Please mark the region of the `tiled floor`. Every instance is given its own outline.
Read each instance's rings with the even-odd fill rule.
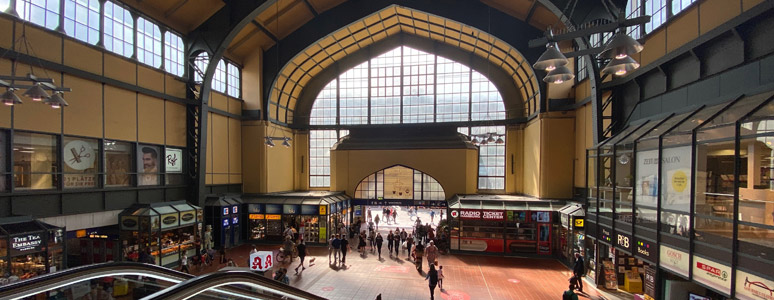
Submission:
[[[559,262],[552,259],[520,258],[472,255],[442,255],[438,261],[444,268],[444,290],[435,289],[436,299],[452,300],[483,299],[560,299],[562,292],[567,289],[570,270]],[[375,254],[367,253],[364,257],[355,251],[348,254],[346,265],[329,264],[326,247],[310,247],[311,256],[306,257],[306,269],[295,275],[293,270],[300,262],[296,258],[289,267],[290,284],[294,286],[329,299],[355,299],[372,300],[381,294],[383,299],[429,299],[429,289],[424,274],[416,271],[412,262],[406,259],[406,252],[401,252],[401,257],[397,259],[386,256],[386,246],[380,261]],[[245,245],[227,251],[227,257],[234,259],[241,267],[245,267],[251,246]],[[579,299],[605,299],[586,282],[585,287],[586,295],[580,295]],[[199,274],[215,271],[224,265],[212,265],[194,273]],[[258,250],[272,250],[278,246],[258,246]],[[314,266],[308,266],[310,258],[315,258]],[[425,261],[424,270],[428,267]]]

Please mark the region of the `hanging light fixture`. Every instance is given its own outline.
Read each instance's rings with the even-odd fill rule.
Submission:
[[[539,58],[533,66],[536,69],[540,69],[549,72],[554,70],[558,67],[566,65],[569,63],[568,59],[559,51],[556,43],[550,43],[546,45],[546,50]]]
[[[574,79],[575,75],[570,69],[565,66],[561,66],[550,72],[543,78],[543,82],[558,84]]]
[[[266,137],[266,143],[265,141],[266,146],[270,147],[270,148],[275,146],[275,143],[274,145],[272,137]]]
[[[13,92],[15,90],[12,88],[8,88],[8,90],[0,96],[0,98],[4,104],[8,106],[12,106],[16,104],[21,104],[23,103],[19,97]]]
[[[30,98],[34,101],[39,102],[50,97],[46,91],[41,87],[41,83],[37,82],[31,87],[23,94],[26,97]]]
[[[54,94],[45,101],[45,103],[50,105],[51,107],[56,109],[59,108],[70,105],[64,100],[64,99],[61,92],[55,92]]]
[[[608,43],[598,57],[610,59],[623,59],[640,52],[645,48],[642,45],[624,32],[626,28],[621,28]]]
[[[495,142],[495,139],[493,137],[493,133],[489,133],[488,136],[488,138],[486,140],[487,143],[491,143]]]
[[[503,137],[498,135],[498,137],[496,141],[494,142],[497,144],[504,144],[505,142],[503,138],[501,138]]]
[[[283,140],[283,141],[282,145],[286,147],[287,148],[291,147],[291,144],[288,142],[292,139],[288,137],[285,137]]]
[[[471,141],[472,143],[477,145],[478,143],[479,145],[479,141],[475,135]]]
[[[618,76],[622,76],[638,68],[641,65],[629,56],[627,56],[622,59],[612,59],[602,70],[602,74],[614,74]]]

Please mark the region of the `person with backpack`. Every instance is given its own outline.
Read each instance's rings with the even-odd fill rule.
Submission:
[[[577,294],[574,292],[573,287],[574,286],[570,285],[568,290],[563,293],[562,298],[564,300],[577,300],[579,299]]]

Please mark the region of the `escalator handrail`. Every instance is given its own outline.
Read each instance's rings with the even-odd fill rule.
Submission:
[[[49,291],[78,282],[101,277],[127,275],[142,275],[176,283],[182,282],[195,276],[189,274],[156,265],[133,262],[109,262],[76,267],[23,280],[0,287],[0,299],[16,299],[33,295],[43,292]]]
[[[187,299],[206,291],[209,289],[226,285],[248,285],[278,295],[284,296],[289,299],[310,300],[325,300],[327,299],[316,295],[265,277],[262,275],[248,271],[228,270],[230,271],[220,271],[192,278],[153,294],[145,297],[141,300],[158,300]]]

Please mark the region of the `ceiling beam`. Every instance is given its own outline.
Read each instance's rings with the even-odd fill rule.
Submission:
[[[536,9],[538,2],[539,1],[533,1],[533,2],[530,7],[527,15],[524,21],[525,23],[529,24],[530,21]]]
[[[181,0],[178,2],[169,9],[168,10],[164,12],[164,17],[168,18],[188,2],[188,0]]]
[[[252,20],[251,23],[263,32],[276,43],[278,40],[279,39],[266,28],[255,20]]]
[[[304,3],[314,16],[314,17],[318,17],[319,15],[318,13],[311,4],[308,0],[302,0]]]
[[[642,16],[640,17],[623,20],[577,30],[561,34],[553,35],[549,41],[549,37],[543,37],[531,40],[530,40],[528,44],[530,48],[541,47],[545,46],[548,42],[555,42],[577,38],[587,37],[592,34],[606,32],[611,32],[619,28],[644,24],[650,21],[651,16]]]

